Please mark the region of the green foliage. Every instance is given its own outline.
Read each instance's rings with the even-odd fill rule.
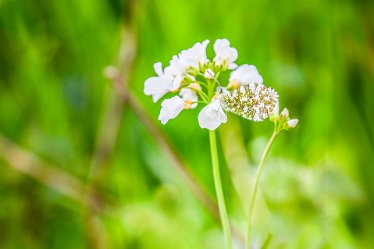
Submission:
[[[281,107],[289,108],[291,116],[300,120],[298,128],[281,134],[272,148],[262,176],[260,200],[255,208],[253,236],[259,246],[271,231],[272,239],[268,248],[364,248],[374,245],[373,229],[374,169],[374,97],[374,67],[372,2],[368,1],[342,1],[336,4],[321,1],[247,1],[149,0],[140,2],[137,19],[138,45],[135,65],[130,77],[130,87],[146,109],[156,121],[160,106],[143,94],[143,81],[154,74],[152,64],[161,60],[165,66],[173,55],[199,41],[227,38],[239,53],[238,64],[247,63],[256,65],[266,84],[279,91]],[[91,161],[103,117],[113,96],[113,88],[103,74],[104,68],[111,64],[116,65],[120,48],[121,28],[129,13],[129,0],[92,1],[0,0],[0,134],[83,182],[88,179]],[[195,197],[167,154],[132,110],[125,106],[115,149],[106,165],[109,170],[98,187],[117,201],[118,208],[99,215],[109,248],[187,248],[223,248],[224,243],[219,224]],[[0,160],[0,248],[90,248],[85,207],[11,167],[5,160]],[[271,122],[255,123],[230,115],[228,124],[220,128],[220,155],[224,189],[230,217],[241,233],[245,234],[247,203],[250,183],[260,156],[272,131]],[[175,146],[193,174],[211,196],[215,196],[209,154],[208,132],[197,127],[198,109],[184,112],[164,126],[157,124]],[[240,171],[232,172],[234,166]]]

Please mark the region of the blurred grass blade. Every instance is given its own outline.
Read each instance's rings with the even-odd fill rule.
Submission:
[[[264,242],[262,246],[261,245],[261,249],[267,249],[269,246],[272,239],[272,235],[273,234],[269,233]]]

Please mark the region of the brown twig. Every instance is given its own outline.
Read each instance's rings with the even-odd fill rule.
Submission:
[[[0,157],[12,167],[16,170],[21,172],[35,179],[58,192],[71,198],[81,203],[84,203],[85,197],[84,195],[85,185],[80,181],[74,177],[52,166],[35,155],[13,143],[6,138],[0,135]]]
[[[92,158],[90,169],[89,178],[94,181],[101,182],[101,180],[105,175],[105,167],[108,163],[114,150],[123,113],[124,105],[126,99],[124,95],[127,91],[130,77],[136,55],[136,39],[135,24],[136,0],[128,1],[128,4],[125,9],[125,21],[122,36],[121,48],[119,54],[119,71],[113,67],[108,67],[105,71],[105,75],[112,80],[117,90],[111,98],[109,105],[103,120],[96,144],[96,148]]]
[[[96,144],[95,152],[94,152],[90,166],[86,193],[88,197],[86,218],[87,234],[90,244],[90,248],[104,249],[109,247],[105,229],[98,215],[100,213],[94,208],[102,205],[102,200],[94,193],[89,190],[92,185],[98,187],[102,184],[108,170],[108,166],[116,144],[126,98],[121,94],[126,92],[129,80],[136,54],[136,37],[135,26],[136,8],[137,0],[127,1],[127,5],[124,9],[124,24],[121,47],[119,57],[119,70],[113,70],[113,68],[108,68],[105,73],[114,80],[116,89],[121,90],[115,92],[111,99],[107,110],[103,120]]]

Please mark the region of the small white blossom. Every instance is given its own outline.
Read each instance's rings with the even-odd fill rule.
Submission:
[[[154,64],[154,68],[157,75],[158,76],[151,77],[146,80],[144,84],[144,93],[149,96],[152,96],[153,102],[156,102],[165,95],[165,94],[174,89],[174,79],[171,75],[167,74],[162,71],[162,64],[159,62]]]
[[[182,98],[185,103],[184,108],[185,109],[192,109],[196,108],[197,104],[196,102],[198,101],[198,97],[195,91],[194,91],[189,88],[182,88],[179,93],[179,94]]]
[[[218,128],[222,123],[226,123],[227,121],[227,116],[223,110],[221,104],[221,100],[219,99],[213,99],[213,101],[202,109],[199,114],[198,117],[198,121],[201,128],[206,128],[210,130],[214,130]]]
[[[221,66],[225,68],[232,69],[234,69],[238,66],[233,62],[235,62],[238,56],[237,50],[234,48],[230,47],[230,42],[226,39],[217,39],[215,43],[214,44],[214,50],[216,55],[214,59],[213,60],[217,66]]]
[[[185,101],[181,98],[179,96],[175,96],[169,99],[166,99],[162,102],[161,107],[162,105],[158,119],[160,120],[162,124],[166,124],[170,119],[173,119],[178,116],[180,112],[184,109],[185,103]]]
[[[173,79],[172,86],[171,85],[172,91],[173,91],[179,88],[182,82],[185,77],[186,66],[182,65],[179,60],[177,56],[173,56],[172,60],[170,61],[170,65],[166,67],[164,71],[165,73],[165,75],[167,75]]]
[[[206,54],[206,48],[210,40],[205,40],[205,41],[194,44],[194,46],[188,49],[184,50],[177,55],[173,56],[169,66],[165,70],[165,72],[176,77],[183,78],[191,76],[187,74],[189,69],[199,70],[200,66],[205,64],[209,61]]]
[[[171,75],[175,77],[178,76],[182,76],[185,72],[188,66],[187,64],[183,64],[177,55],[174,55],[170,61],[169,66],[165,68],[165,73]]]
[[[170,65],[164,69],[165,73],[173,78],[173,82],[171,91],[177,90],[181,85],[182,81],[186,78],[190,78],[193,82],[196,79],[188,71],[198,71],[200,67],[205,64],[209,61],[206,54],[206,48],[210,40],[204,40],[206,41],[196,43],[193,47],[186,50],[184,50],[177,55],[174,55],[170,61]]]
[[[184,50],[180,53],[178,57],[179,57],[180,63],[186,66],[186,68],[192,68],[198,70],[200,66],[205,64],[209,61],[207,58],[206,52],[206,48],[209,42],[209,40],[205,40],[205,41],[194,44],[194,46],[186,50]]]
[[[298,123],[298,119],[291,119],[287,121],[287,127],[290,128],[295,128]]]
[[[232,72],[231,72],[229,80],[230,84],[227,86],[230,87],[230,85],[235,85],[238,81],[240,86],[250,84],[257,83],[261,84],[263,83],[263,79],[261,75],[259,73],[257,69],[254,65],[249,65],[245,64],[240,66]]]

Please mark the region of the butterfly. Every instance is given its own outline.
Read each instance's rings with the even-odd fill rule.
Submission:
[[[274,110],[278,102],[279,97],[277,92],[272,88],[266,86],[262,84],[254,83],[250,84],[241,86],[237,89],[230,91],[222,87],[217,87],[217,93],[220,97],[223,109],[233,113],[249,120],[257,121],[261,121],[267,118]]]

